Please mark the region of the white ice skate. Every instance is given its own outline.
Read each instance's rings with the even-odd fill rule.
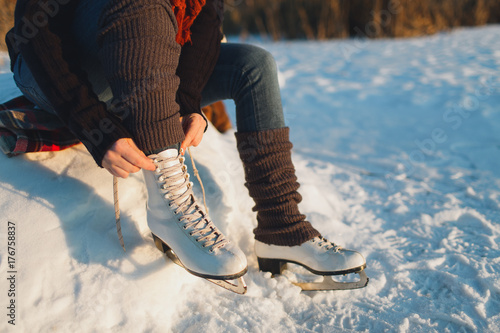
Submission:
[[[171,259],[192,274],[206,279],[211,282],[234,292],[242,294],[246,292],[246,286],[242,276],[247,272],[247,263],[245,255],[236,245],[227,240],[224,236],[216,227],[194,197],[192,187],[183,158],[176,149],[168,149],[156,155],[149,155],[157,167],[156,171],[144,171],[144,175],[148,192],[147,213],[148,226],[152,232],[155,245]]]
[[[320,237],[316,237],[298,246],[285,246],[269,245],[255,240],[255,252],[257,256],[260,270],[264,271],[268,271],[273,274],[281,274],[286,267],[286,263],[292,263],[300,265],[315,274],[324,276],[323,282],[298,282],[293,284],[300,286],[304,290],[339,290],[363,288],[367,285],[369,280],[364,271],[366,264],[364,257],[358,252],[344,249]],[[356,282],[340,282],[333,280],[331,276],[336,275],[345,275],[355,273],[359,274],[360,280]]]

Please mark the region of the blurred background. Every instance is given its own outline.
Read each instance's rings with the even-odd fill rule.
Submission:
[[[250,34],[259,34],[264,37],[276,40],[297,38],[320,39],[358,37],[376,38],[389,37],[405,37],[425,35],[459,26],[474,26],[500,22],[500,0],[494,0],[271,0],[226,0],[225,33],[229,35],[239,35],[243,37]]]
[[[7,32],[13,25],[13,16],[16,0],[0,0],[0,51],[6,50],[5,40],[5,36]]]
[[[250,35],[259,35],[263,38],[276,40],[285,39],[321,39],[359,37],[364,38],[407,37],[425,35],[460,26],[474,26],[500,22],[500,0],[270,0],[225,0],[226,6],[224,30],[227,35],[236,35],[244,39]],[[5,50],[4,36],[13,23],[13,13],[16,0],[0,0],[0,33],[2,37],[0,43],[0,50]]]

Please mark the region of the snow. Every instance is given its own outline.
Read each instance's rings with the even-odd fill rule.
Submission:
[[[153,245],[145,220],[145,191],[140,173],[120,182],[123,231],[127,252],[122,251],[115,233],[111,175],[98,168],[82,146],[55,153],[42,153],[13,158],[0,156],[0,287],[2,315],[0,331],[54,332],[354,332],[500,332],[500,43],[500,25],[463,29],[423,38],[392,40],[258,43],[274,55],[279,67],[285,113],[294,146],[294,160],[304,199],[300,208],[327,238],[365,254],[370,282],[366,288],[352,291],[304,292],[289,282],[301,274],[297,270],[276,278],[259,271],[252,249],[255,218],[244,182],[233,133],[219,134],[210,127],[201,145],[192,151],[205,186],[210,214],[222,230],[248,254],[247,294],[241,297],[191,275],[167,260]],[[16,327],[8,325],[8,286],[7,221],[16,224]],[[0,76],[0,101],[19,95],[5,61]]]

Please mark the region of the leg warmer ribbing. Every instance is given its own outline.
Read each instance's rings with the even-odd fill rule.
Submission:
[[[257,212],[257,227],[254,231],[255,238],[260,241],[269,244],[292,246],[301,244],[321,234],[311,225],[299,211],[298,204],[302,198],[297,191],[299,187],[291,157],[292,144],[289,140],[289,128],[283,128],[263,131],[236,133],[237,142],[239,154],[244,166],[246,186],[255,203],[253,210]]]

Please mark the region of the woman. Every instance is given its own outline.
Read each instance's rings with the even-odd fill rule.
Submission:
[[[218,0],[146,0],[19,0],[16,7],[15,26],[7,37],[16,82],[27,98],[42,108],[57,114],[71,131],[82,141],[99,166],[106,168],[114,176],[126,178],[129,174],[143,170],[148,193],[147,220],[158,247],[168,253],[175,253],[177,262],[191,273],[217,282],[239,278],[247,272],[246,256],[220,232],[193,197],[182,153],[188,146],[200,144],[207,123],[201,114],[200,107],[221,99],[235,99],[237,115],[237,146],[244,166],[246,185],[254,201],[258,224],[255,230],[255,249],[261,269],[280,274],[285,262],[299,263],[317,275],[331,275],[361,272],[366,265],[363,256],[357,252],[343,249],[324,239],[300,213],[297,205],[301,199],[291,158],[289,131],[284,122],[275,63],[270,54],[259,48],[247,45],[225,44],[220,46],[223,3]]]

